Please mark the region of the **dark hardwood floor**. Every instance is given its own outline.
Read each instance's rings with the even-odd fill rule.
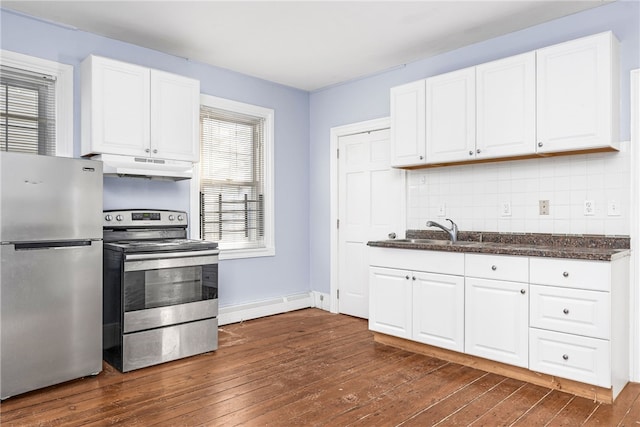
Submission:
[[[218,351],[123,374],[105,364],[105,370],[97,376],[74,381],[7,399],[0,406],[0,425],[5,426],[100,426],[116,424],[130,426],[229,426],[234,425],[311,426],[315,425],[338,426],[433,426],[471,425],[478,426],[640,426],[640,384],[629,384],[613,405],[599,404],[593,401],[455,364],[375,343],[365,320],[329,313],[316,309],[308,309],[221,327],[220,332],[220,347]]]

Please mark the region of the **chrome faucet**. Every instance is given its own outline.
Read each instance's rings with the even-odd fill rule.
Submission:
[[[451,223],[451,227],[450,229],[436,222],[432,221],[427,221],[426,226],[429,227],[437,227],[441,229],[447,233],[449,235],[451,242],[457,242],[458,226],[452,220],[447,218],[446,220],[450,222]]]

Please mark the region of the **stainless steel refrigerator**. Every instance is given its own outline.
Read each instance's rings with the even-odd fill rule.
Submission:
[[[102,369],[102,213],[103,188],[102,163],[86,160],[4,152],[0,153],[0,399],[69,380],[99,373]]]

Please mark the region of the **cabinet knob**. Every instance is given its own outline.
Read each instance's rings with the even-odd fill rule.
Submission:
[[[470,157],[471,156],[473,155],[473,151],[471,149],[469,152]]]
[[[566,307],[564,310],[563,308],[563,313],[566,315],[570,314],[569,313],[569,311]]]
[[[156,149],[154,149],[153,152],[155,154],[159,151]]]
[[[525,293],[526,295],[526,290],[525,289],[521,289],[520,292],[520,293],[524,295]]]
[[[543,143],[542,142],[538,142],[538,147],[543,147]]]
[[[482,150],[478,149],[477,148],[476,153],[480,154],[482,152],[480,151]]]
[[[565,361],[569,359],[569,355],[568,354],[564,354],[562,357]]]
[[[419,156],[419,159],[422,160],[424,159],[424,156],[420,155],[422,156]]]
[[[150,151],[149,147],[148,149],[147,147],[145,150],[146,153],[149,153]]]
[[[409,280],[410,278],[407,274],[405,277],[406,280]]]
[[[497,269],[497,266],[496,265],[492,265],[491,269],[494,271],[498,270]]]
[[[564,273],[563,271],[563,277],[565,277],[565,278],[569,276],[569,272],[565,271]]]
[[[414,277],[413,275],[412,280],[415,281],[416,279],[415,275]]]

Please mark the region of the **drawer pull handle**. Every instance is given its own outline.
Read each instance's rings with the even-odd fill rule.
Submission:
[[[498,270],[497,269],[497,266],[496,265],[492,265],[491,269],[494,271]]]
[[[564,310],[563,308],[563,312],[566,316],[567,315],[569,314],[569,309],[565,308]]]
[[[406,280],[409,280],[410,278],[407,274],[405,277]]]
[[[562,357],[565,361],[569,359],[569,355],[568,354],[564,354]]]
[[[565,278],[569,276],[569,272],[565,271],[564,273],[563,271],[563,277],[565,277]]]
[[[520,293],[524,295],[525,293],[526,295],[526,290],[525,289],[521,289],[520,292]]]

